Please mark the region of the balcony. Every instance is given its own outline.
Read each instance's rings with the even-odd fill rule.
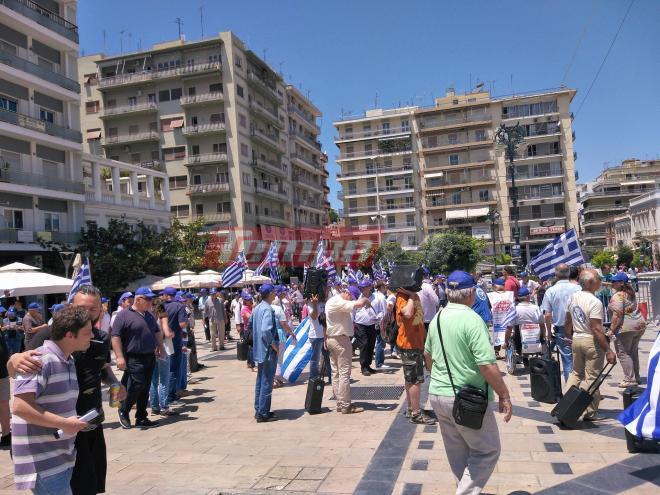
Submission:
[[[190,126],[183,127],[182,132],[184,136],[188,137],[192,137],[216,133],[222,133],[226,132],[226,127],[224,122],[217,122],[213,123]]]
[[[316,134],[320,133],[320,127],[316,123],[315,116],[309,116],[304,112],[294,105],[288,105],[287,109],[288,109],[289,113],[293,112],[302,118],[304,124],[311,128]]]
[[[294,173],[292,176],[292,182],[295,185],[303,184],[304,185],[320,191],[323,189],[323,185],[319,182],[316,182],[310,178],[303,175]]]
[[[142,84],[160,80],[201,74],[216,71],[220,71],[222,67],[220,62],[206,62],[208,63],[194,64],[159,70],[154,70],[123,74],[100,78],[98,88],[101,90],[136,84]]]
[[[113,146],[123,144],[133,143],[137,142],[160,141],[160,134],[156,131],[147,131],[138,133],[110,136],[106,136],[103,143],[103,146]]]
[[[57,85],[65,89],[76,93],[80,93],[80,86],[78,82],[69,78],[65,75],[61,73],[61,68],[58,70],[50,70],[35,63],[29,60],[30,57],[36,57],[25,50],[24,57],[17,54],[11,53],[4,48],[0,47],[0,63],[1,63],[35,76],[39,78]],[[19,54],[24,50],[19,47]],[[54,68],[57,65],[53,64]]]
[[[275,221],[279,223],[285,222],[284,214],[280,212],[275,212],[269,211],[267,214],[262,212],[255,214],[255,218],[259,221]]]
[[[284,127],[284,124],[280,121],[279,116],[279,112],[275,111],[274,114],[272,110],[265,107],[260,103],[253,100],[249,102],[249,109],[255,114],[264,119],[270,123],[282,128]]]
[[[283,201],[288,202],[289,194],[288,190],[285,188],[272,183],[266,183],[259,181],[255,187],[255,193],[258,195],[262,195],[279,201]]]
[[[365,189],[349,189],[345,192],[342,190],[338,191],[337,195],[338,199],[342,199],[350,197],[372,196],[376,195],[381,196],[399,194],[414,194],[414,189],[411,184],[409,187],[405,186],[394,186],[390,187],[382,186],[377,189],[374,187],[369,187]]]
[[[0,169],[0,183],[7,183],[64,192],[83,195],[85,191],[84,185],[82,182],[60,179],[55,177],[37,174],[33,174],[22,170]]]
[[[30,130],[41,132],[48,135],[60,138],[78,143],[82,143],[82,134],[78,131],[73,129],[67,128],[23,114],[13,112],[0,108],[0,122],[5,122],[11,124]]]
[[[289,134],[295,138],[298,138],[303,143],[307,145],[312,147],[316,151],[321,151],[321,143],[313,136],[308,135],[303,132],[300,132],[294,129],[290,129]]]
[[[496,182],[495,174],[484,174],[482,175],[465,175],[458,177],[445,176],[439,180],[431,178],[426,178],[426,189],[448,189],[458,187],[474,187],[486,185],[490,185]]]
[[[444,171],[451,170],[461,170],[473,168],[481,168],[492,165],[496,162],[490,158],[486,158],[488,159],[483,160],[464,163],[449,164],[439,165],[427,165],[424,169],[424,173],[427,174]]]
[[[152,161],[136,162],[132,162],[132,165],[138,166],[147,169],[159,171],[166,171],[165,164],[160,161],[156,160],[150,160]]]
[[[308,171],[318,173],[322,166],[319,162],[303,154],[291,153],[291,160],[295,161],[296,165],[300,166],[307,169]]]
[[[127,105],[115,107],[105,107],[102,114],[100,116],[101,119],[107,119],[113,117],[120,117],[126,115],[132,115],[144,113],[150,113],[157,112],[157,102],[144,102],[142,103],[138,103],[131,105]]]
[[[228,193],[230,190],[230,186],[228,182],[219,182],[214,183],[206,183],[190,185],[187,188],[186,195],[190,196],[192,195],[212,193]]]
[[[4,5],[10,9],[21,14],[26,17],[76,43],[79,43],[78,27],[57,14],[30,0],[0,0],[0,4]]]
[[[373,130],[369,130],[360,132],[345,132],[334,137],[335,141],[338,142],[342,141],[361,140],[384,137],[394,138],[406,136],[411,134],[411,129],[408,125],[407,127],[393,128],[384,128],[380,127]]]
[[[611,190],[603,191],[596,191],[586,194],[582,196],[582,201],[592,198],[601,197],[624,196],[636,196],[641,195],[654,190],[653,186],[648,188],[624,188],[615,191]]]
[[[272,160],[268,161],[256,158],[252,160],[252,166],[263,170],[268,171],[282,177],[288,177],[288,170],[280,163],[276,161]]]
[[[260,77],[252,71],[248,70],[247,74],[248,78],[248,82],[252,84],[252,86],[256,88],[261,92],[281,104],[283,103],[283,99],[277,91],[276,84],[267,81]]]
[[[193,220],[197,220],[202,219],[207,223],[212,223],[231,222],[231,212],[225,212],[223,213],[193,215]]]
[[[194,95],[182,96],[179,101],[181,106],[191,106],[203,104],[216,101],[224,101],[224,94],[221,92],[210,92],[208,93],[203,93]]]
[[[518,194],[518,201],[521,203],[532,201],[540,201],[542,202],[564,200],[565,196],[563,192],[561,193],[554,193],[544,194],[540,193],[536,194]]]
[[[293,202],[295,206],[299,206],[306,207],[319,210],[322,210],[321,201],[319,200],[307,199],[301,198],[297,197],[299,198],[294,198],[294,202]]]
[[[341,180],[349,178],[353,178],[375,176],[383,176],[405,174],[414,172],[412,166],[392,167],[385,167],[381,166],[379,167],[367,167],[363,170],[355,170],[343,172],[337,174],[337,179]]]
[[[457,203],[451,198],[445,198],[442,196],[430,196],[426,198],[426,207],[430,209],[436,208],[440,209],[453,208],[467,208],[494,205],[498,202],[494,198],[483,200],[476,198],[470,198],[464,201],[462,200]]]
[[[487,136],[481,140],[460,140],[437,146],[432,146],[424,145],[422,149],[422,154],[428,154],[439,153],[447,151],[452,151],[462,149],[478,148],[488,146],[493,146],[493,142],[491,137]]]
[[[367,150],[344,153],[335,157],[336,161],[338,162],[350,160],[369,159],[373,159],[377,157],[394,156],[408,154],[412,153],[412,147],[402,147],[400,148],[384,150],[386,149],[377,149],[369,151]]]
[[[228,161],[226,153],[204,153],[206,154],[193,155],[189,155],[185,160],[185,165],[188,166],[206,163],[211,163],[226,162]]]
[[[417,211],[414,203],[403,203],[385,204],[381,201],[380,210],[377,205],[369,206],[347,207],[349,208],[340,209],[341,214],[345,217],[382,214],[386,215],[387,214],[413,212]]]
[[[456,128],[477,127],[491,124],[492,118],[489,113],[481,113],[449,119],[429,119],[423,120],[420,124],[420,133],[428,133]]]
[[[279,135],[276,133],[270,133],[264,130],[254,127],[250,131],[251,136],[261,143],[269,147],[273,150],[280,154],[284,153],[281,145],[279,139]]]

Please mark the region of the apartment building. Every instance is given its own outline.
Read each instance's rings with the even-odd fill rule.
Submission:
[[[588,187],[589,192],[581,195],[581,235],[586,252],[591,252],[608,247],[615,248],[617,243],[614,218],[626,213],[633,199],[639,196],[655,190],[660,186],[660,160],[644,160],[630,159],[623,161],[621,165],[605,169]]]
[[[327,175],[318,138],[320,130],[315,120],[322,114],[307,98],[286,82],[231,32],[224,32],[213,38],[192,42],[178,40],[157,44],[149,50],[109,57],[96,55],[81,58],[79,69],[84,105],[82,120],[86,136],[84,147],[92,154],[165,172],[169,178],[164,187],[173,216],[185,222],[202,218],[209,229],[221,231],[234,227],[296,227],[300,225],[319,227],[327,222],[327,190],[324,186]]]
[[[84,220],[83,207],[85,195],[80,158],[82,147],[79,111],[80,87],[77,81],[78,29],[75,23],[77,2],[73,0],[1,0],[0,5],[0,194],[0,264],[16,260],[39,264],[44,250],[39,243],[40,239],[74,244]]]
[[[488,252],[492,251],[492,235],[494,231],[497,252],[509,252],[515,237],[510,212],[511,181],[504,153],[494,142],[495,133],[500,124],[513,125],[520,123],[525,133],[524,143],[520,145],[515,163],[515,176],[518,195],[520,236],[523,258],[529,259],[557,234],[577,225],[575,171],[570,106],[575,90],[561,88],[555,91],[534,93],[494,99],[487,91],[459,95],[450,89],[429,108],[414,107],[386,110],[368,110],[362,118],[351,118],[335,122],[338,133],[335,142],[340,151],[337,162],[341,167],[339,179],[347,224],[360,230],[378,228],[382,242],[399,242],[405,249],[414,249],[430,235],[448,230],[461,231],[489,241]],[[500,213],[495,223],[490,221],[490,210]]]

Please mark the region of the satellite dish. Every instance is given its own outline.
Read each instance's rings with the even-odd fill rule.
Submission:
[[[550,227],[555,225],[555,220],[543,220],[539,222],[539,225],[542,227]]]

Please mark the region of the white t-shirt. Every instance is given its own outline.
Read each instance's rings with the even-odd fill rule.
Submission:
[[[525,302],[520,302],[516,307],[516,311],[517,315],[516,320],[516,325],[520,325],[526,323],[543,323],[543,313],[537,305]]]
[[[241,306],[240,300],[235,299],[231,302],[231,306],[230,306],[234,316],[234,321],[237,325],[242,323],[241,316],[241,310],[242,304]]]
[[[110,333],[111,325],[111,317],[106,311],[103,315],[101,322],[101,330],[107,333]]]
[[[310,316],[311,327],[309,331],[308,338],[324,338],[324,327],[320,323],[318,317],[312,320]],[[320,303],[320,301],[317,305],[319,315],[325,312],[325,303]],[[307,304],[307,309],[308,315],[311,315],[313,308],[311,304]]]
[[[529,279],[526,285],[526,286],[530,292],[530,294],[539,287],[540,284],[534,280],[530,279]]]
[[[334,337],[342,335],[346,335],[350,337],[354,336],[354,331],[352,315],[355,305],[355,301],[347,301],[341,295],[337,295],[330,298],[326,303],[326,311],[327,333],[328,337]]]
[[[587,338],[593,335],[591,330],[590,323],[590,319],[598,319],[602,322],[604,318],[604,308],[602,303],[594,294],[582,290],[573,294],[569,302],[567,312],[571,313],[573,328],[573,338]]]

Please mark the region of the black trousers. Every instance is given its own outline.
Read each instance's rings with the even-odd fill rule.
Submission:
[[[212,340],[211,339],[209,322],[209,318],[205,318],[203,319],[204,325],[204,331],[207,342],[208,341]]]
[[[126,399],[120,404],[120,411],[128,416],[132,407],[136,405],[136,420],[147,419],[147,408],[149,392],[154,368],[156,363],[156,358],[154,354],[125,354],[126,366],[121,382],[125,387],[127,392]]]
[[[376,340],[376,329],[375,325],[363,325],[355,323],[355,337],[360,353],[359,359],[362,370],[363,369],[371,366],[373,358]]]
[[[105,484],[107,467],[106,450],[106,445],[104,436],[103,425],[99,425],[93,430],[85,432],[82,431],[77,434],[75,442],[76,454],[76,459],[72,474],[70,486],[74,495],[94,495],[105,492]]]

